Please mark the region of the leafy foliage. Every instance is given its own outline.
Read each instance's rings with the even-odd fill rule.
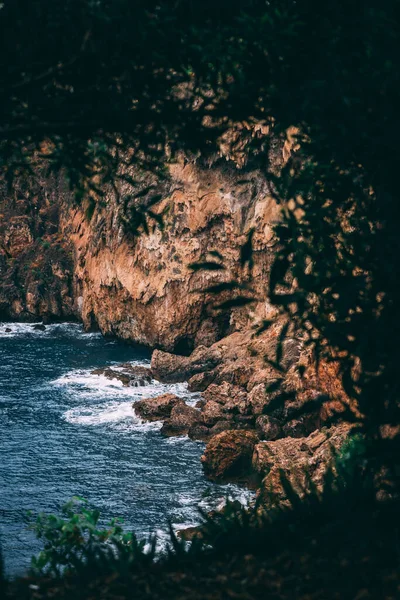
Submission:
[[[31,527],[38,538],[43,540],[44,548],[37,557],[33,557],[31,567],[33,573],[37,575],[45,575],[59,576],[64,573],[75,572],[80,573],[84,571],[88,574],[92,571],[112,572],[117,564],[119,569],[127,569],[137,560],[153,560],[155,547],[153,542],[149,554],[144,553],[145,542],[139,542],[133,533],[123,531],[121,522],[117,519],[113,519],[108,528],[104,529],[99,526],[100,513],[85,506],[86,502],[79,498],[75,498],[62,506],[62,516],[40,514]]]

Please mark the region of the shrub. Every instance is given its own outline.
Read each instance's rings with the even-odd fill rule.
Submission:
[[[154,543],[151,547],[150,552],[146,554],[144,550],[145,541],[139,542],[132,532],[124,532],[120,519],[112,519],[108,527],[102,529],[99,525],[100,514],[98,510],[93,510],[86,507],[86,501],[76,496],[62,507],[62,516],[39,514],[35,522],[31,527],[38,538],[44,540],[44,548],[37,557],[32,557],[31,568],[33,574],[59,576],[63,573],[101,570],[102,574],[114,570],[116,564],[128,566],[132,564],[137,558],[151,558],[154,551]]]

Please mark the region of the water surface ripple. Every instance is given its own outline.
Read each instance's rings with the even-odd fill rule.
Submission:
[[[199,459],[204,446],[184,438],[163,438],[160,433],[160,423],[142,423],[134,414],[132,403],[137,400],[170,391],[193,403],[196,398],[187,391],[186,384],[167,385],[156,382],[139,388],[127,388],[117,381],[90,374],[94,368],[128,361],[140,365],[150,365],[147,352],[97,334],[86,334],[78,324],[49,325],[44,331],[35,330],[32,325],[0,323],[0,533],[7,571],[12,574],[21,572],[29,565],[30,557],[42,547],[25,525],[25,511],[57,512],[65,501],[75,495],[83,496],[94,506],[100,509],[105,521],[115,516],[123,517],[127,529],[133,529],[140,537],[157,531],[161,541],[166,538],[167,523],[170,519],[177,528],[198,522],[198,504],[206,509],[216,506],[228,495],[245,501],[250,495],[236,486],[220,486],[211,484],[204,478]]]

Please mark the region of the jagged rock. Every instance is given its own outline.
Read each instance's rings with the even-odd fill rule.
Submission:
[[[212,430],[201,423],[194,423],[188,431],[188,437],[193,440],[200,441],[208,441],[211,435]]]
[[[256,420],[256,430],[259,435],[261,439],[268,440],[272,441],[277,439],[282,436],[282,429],[281,422],[276,418],[265,415],[259,415]]]
[[[148,421],[155,421],[169,418],[174,407],[178,405],[184,405],[186,406],[183,400],[174,394],[167,393],[153,398],[149,398],[138,401],[133,404],[134,412],[140,417]]]
[[[167,436],[187,435],[190,429],[197,424],[201,424],[201,415],[199,411],[194,408],[183,403],[178,403],[173,406],[169,419],[165,420],[162,428],[161,433]]]
[[[205,425],[211,427],[217,423],[220,420],[226,417],[223,407],[218,403],[211,400],[207,402],[202,410],[202,418]]]
[[[258,441],[258,437],[254,432],[242,430],[232,430],[223,432],[216,435],[209,442],[201,459],[206,476],[212,480],[221,481],[231,479],[239,479],[251,476],[252,470],[252,457],[254,448]]]
[[[337,426],[314,432],[306,438],[294,438],[288,437],[279,439],[275,441],[264,441],[255,445],[252,462],[254,470],[264,477],[260,493],[262,504],[267,506],[276,501],[280,502],[288,500],[286,491],[281,479],[282,472],[289,483],[298,494],[302,495],[307,488],[310,477],[317,489],[321,489],[325,473],[332,463],[332,448],[339,450],[345,441],[351,434],[352,426],[344,423]]]
[[[256,415],[260,415],[264,413],[267,409],[270,399],[266,391],[266,387],[265,383],[259,383],[252,388],[248,395],[248,402],[251,408],[252,412]]]
[[[296,438],[303,437],[307,436],[314,431],[319,427],[320,421],[319,414],[305,414],[297,419],[293,419],[289,421],[283,425],[282,429],[284,436]]]
[[[249,379],[247,383],[247,391],[250,392],[252,391],[254,387],[263,383],[264,389],[273,382],[277,380],[277,374],[276,370],[271,367],[268,368],[260,368],[255,371]]]
[[[91,373],[97,375],[102,375],[110,379],[116,379],[122,382],[124,386],[142,386],[151,383],[152,379],[152,373],[150,369],[142,366],[130,365],[129,362],[118,366],[122,370],[117,370],[109,367],[99,368],[92,371]]]
[[[255,417],[252,415],[244,415],[236,414],[231,417],[234,423],[236,424],[237,428],[250,429],[254,429],[255,425]]]
[[[228,403],[233,400],[239,403],[240,402],[246,403],[247,395],[246,391],[241,387],[233,385],[225,380],[222,384],[218,385],[214,384],[210,384],[207,388],[203,393],[203,396],[206,401],[212,401],[217,402],[225,406]]]
[[[216,375],[214,371],[210,371],[205,372],[201,373],[198,373],[192,376],[188,381],[188,390],[192,392],[200,392],[205,391],[212,382],[213,382]]]
[[[217,365],[221,362],[222,358],[221,351],[217,348],[207,348],[203,346],[199,346],[189,357],[179,356],[158,350],[154,350],[151,361],[151,368],[155,378],[164,382],[180,382],[188,380],[195,374],[213,369]]]
[[[246,358],[233,361],[227,360],[218,371],[214,381],[217,384],[222,384],[226,382],[236,386],[245,387],[247,383],[254,371],[254,364]]]
[[[223,420],[223,419],[218,421],[213,425],[209,431],[209,435],[212,436],[216,435],[224,431],[235,430],[233,429],[238,429],[238,426],[231,420]]]

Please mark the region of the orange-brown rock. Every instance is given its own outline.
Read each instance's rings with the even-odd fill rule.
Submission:
[[[133,404],[133,408],[136,414],[141,418],[148,421],[155,421],[164,419],[170,417],[172,411],[175,406],[185,404],[183,400],[174,394],[167,393],[153,398],[149,398],[138,401]]]
[[[0,195],[0,319],[32,321],[42,319],[47,321],[73,319],[77,317],[74,302],[73,275],[74,273],[73,248],[69,240],[60,234],[59,209],[50,193],[43,193],[38,185],[38,193],[28,197],[23,190],[16,190],[13,198],[6,194]],[[53,179],[49,185],[55,189],[57,182]]]
[[[179,382],[187,380],[197,373],[206,372],[213,368],[222,361],[222,354],[218,348],[207,348],[203,346],[199,346],[189,357],[181,356],[156,350],[152,353],[151,367],[154,377],[160,381],[167,382]]]
[[[317,488],[321,489],[326,472],[332,465],[332,449],[338,450],[351,434],[352,426],[348,424],[342,424],[314,432],[306,438],[294,438],[288,437],[273,441],[264,441],[257,444],[254,449],[252,462],[254,470],[264,477],[260,493],[262,504],[267,506],[276,501],[280,502],[288,500],[286,489],[282,481],[282,473],[296,493],[302,496],[309,487],[310,478]]]
[[[234,399],[237,403],[246,402],[247,396],[245,389],[241,387],[233,385],[226,381],[219,385],[213,384],[209,385],[203,394],[204,399],[208,402],[209,401],[213,401],[221,404],[225,406]]]
[[[97,206],[89,221],[81,208],[71,207],[63,212],[62,233],[72,242],[75,252],[75,278],[76,302],[85,325],[97,324],[102,332],[181,354],[187,354],[199,345],[210,346],[230,330],[247,327],[252,318],[246,309],[237,308],[224,315],[205,309],[206,304],[215,297],[202,293],[205,287],[234,278],[243,282],[248,282],[249,272],[240,268],[239,254],[250,228],[254,228],[254,248],[253,285],[255,296],[259,293],[257,312],[262,320],[272,308],[265,302],[265,284],[274,254],[272,224],[279,216],[280,208],[270,194],[268,184],[261,170],[247,173],[245,180],[236,167],[227,163],[203,168],[182,159],[170,167],[171,181],[154,188],[153,195],[160,193],[161,199],[151,210],[164,215],[165,226],[162,230],[151,222],[148,235],[132,235],[126,226],[124,203],[119,203],[111,192],[107,194],[105,207]],[[213,260],[210,250],[219,252],[223,258],[224,271],[193,271],[188,266],[195,261]],[[228,297],[226,293],[218,299],[222,301]],[[232,382],[239,381],[237,372]]]
[[[251,476],[252,468],[252,457],[254,448],[258,441],[258,437],[254,432],[243,430],[226,431],[214,436],[208,444],[201,459],[206,476],[210,479],[218,481],[241,479]]]
[[[184,403],[176,403],[171,410],[170,417],[164,421],[161,433],[167,436],[176,436],[187,435],[190,429],[197,424],[201,425],[201,415],[199,411],[183,402]]]
[[[282,423],[276,418],[265,415],[261,415],[257,417],[255,424],[257,432],[260,438],[260,439],[272,441],[277,439],[282,436]]]

